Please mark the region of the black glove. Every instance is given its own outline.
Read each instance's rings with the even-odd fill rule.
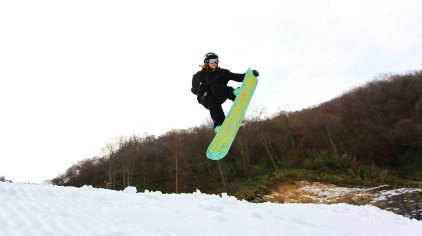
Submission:
[[[257,77],[259,76],[259,72],[256,70],[254,70],[252,71],[254,76]]]
[[[192,88],[191,87],[191,92],[196,95],[197,95],[197,91],[196,91]]]
[[[199,104],[203,104],[206,98],[207,94],[207,92],[204,92],[202,96],[199,95],[197,96],[197,100]]]

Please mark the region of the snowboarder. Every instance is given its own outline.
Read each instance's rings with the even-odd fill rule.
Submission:
[[[239,87],[235,89],[226,85],[231,80],[239,82],[243,82],[245,74],[233,73],[226,69],[221,68],[218,66],[219,62],[219,58],[217,54],[213,52],[210,52],[205,54],[203,62],[202,69],[193,75],[191,92],[197,96],[198,103],[203,105],[207,109],[209,110],[211,117],[214,123],[214,131],[217,133],[225,118],[225,116],[222,105],[227,99],[234,101],[239,91]],[[253,70],[254,76],[259,76],[259,73],[255,70]]]

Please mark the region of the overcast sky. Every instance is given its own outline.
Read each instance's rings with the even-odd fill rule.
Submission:
[[[422,69],[422,0],[343,1],[266,1],[230,1],[226,0],[200,1],[166,0],[144,1],[75,0],[71,1],[35,1],[0,1],[0,174],[13,181],[39,182],[56,177],[72,165],[83,159],[102,155],[102,148],[121,136],[152,134],[159,135],[172,129],[182,129],[197,126],[209,121],[208,111],[198,104],[195,97],[190,91],[192,74],[198,71],[204,54],[210,50],[220,55],[220,66],[241,74],[249,67],[260,71],[259,83],[249,109],[248,115],[264,106],[270,115],[279,110],[295,111],[327,101],[382,74],[407,72]],[[229,100],[224,107],[227,112],[231,104]],[[233,81],[232,86],[241,86]]]

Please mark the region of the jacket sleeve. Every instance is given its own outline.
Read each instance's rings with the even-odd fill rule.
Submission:
[[[233,73],[228,70],[226,72],[226,78],[229,80],[233,80],[239,82],[243,82],[245,75],[245,73],[240,73],[242,74],[237,73]]]

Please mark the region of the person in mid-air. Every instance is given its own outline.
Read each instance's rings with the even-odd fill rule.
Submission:
[[[228,82],[231,80],[239,82],[243,82],[245,74],[233,73],[226,69],[221,68],[218,66],[219,62],[219,58],[217,54],[210,51],[209,53],[205,54],[202,69],[193,75],[191,92],[197,96],[198,103],[202,104],[205,108],[209,110],[212,119],[214,123],[214,128],[215,132],[219,132],[221,126],[225,118],[225,116],[222,105],[227,99],[234,101],[241,88],[234,88],[227,86]],[[254,76],[259,76],[259,73],[255,70],[253,70]]]

